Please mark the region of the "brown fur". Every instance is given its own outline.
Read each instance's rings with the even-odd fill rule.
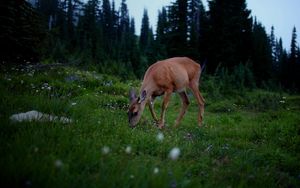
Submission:
[[[182,100],[182,108],[180,113],[175,123],[176,127],[178,125],[184,115],[189,104],[188,98],[186,94],[185,89],[187,87],[191,89],[198,103],[199,109],[199,113],[198,118],[199,126],[201,126],[203,117],[204,109],[204,100],[201,94],[198,89],[198,84],[201,73],[201,66],[197,63],[190,59],[186,57],[176,57],[160,61],[155,63],[149,67],[144,76],[143,82],[141,88],[140,93],[145,92],[146,94],[145,100],[139,102],[131,102],[129,110],[134,109],[138,109],[139,113],[136,118],[132,117],[129,121],[132,126],[136,125],[139,120],[144,109],[145,104],[149,104],[150,111],[154,119],[158,124],[159,127],[162,128],[165,122],[165,114],[169,101],[172,92],[178,92]],[[164,95],[164,98],[162,106],[162,112],[159,121],[153,109],[153,103],[156,97],[156,96]]]

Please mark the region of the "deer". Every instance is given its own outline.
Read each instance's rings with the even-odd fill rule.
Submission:
[[[158,61],[150,66],[145,73],[141,86],[139,95],[139,97],[133,88],[129,92],[129,98],[128,119],[130,127],[134,128],[140,120],[146,105],[147,104],[154,120],[159,129],[164,128],[165,124],[166,109],[167,109],[172,93],[178,93],[181,99],[182,103],[181,109],[175,122],[174,126],[177,127],[185,114],[190,103],[186,92],[186,88],[189,88],[192,92],[197,102],[199,110],[198,119],[198,126],[201,127],[203,119],[205,101],[199,90],[199,80],[202,72],[201,65],[197,63],[193,60],[187,57],[175,57],[159,61]],[[159,120],[154,110],[154,104],[155,98],[163,95],[162,109],[161,112]]]

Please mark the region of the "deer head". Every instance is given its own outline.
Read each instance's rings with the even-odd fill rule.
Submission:
[[[130,101],[128,113],[128,120],[131,127],[135,127],[136,125],[139,121],[141,117],[144,110],[144,109],[146,102],[146,96],[147,94],[145,90],[143,90],[143,91],[139,97],[137,96],[135,91],[132,88],[129,93],[129,97]]]

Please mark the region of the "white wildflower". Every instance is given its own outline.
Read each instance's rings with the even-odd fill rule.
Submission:
[[[129,154],[130,154],[132,150],[131,146],[127,146],[125,150],[126,153]]]
[[[62,161],[58,159],[58,160],[55,161],[54,164],[56,168],[61,168],[63,166],[63,162]]]
[[[103,148],[102,146],[102,153],[104,154],[108,154],[110,152],[110,148],[108,146],[104,146]]]
[[[177,160],[180,154],[180,149],[177,147],[175,147],[170,151],[169,156],[172,160]]]
[[[38,146],[37,148],[36,146],[34,149],[34,152],[38,152],[39,150]]]
[[[210,145],[204,150],[208,152],[212,150],[213,146],[211,143]]]
[[[159,172],[159,168],[155,167],[153,171],[154,174],[158,174]]]
[[[71,105],[73,106],[77,104],[76,102],[72,102]]]
[[[157,141],[163,141],[164,137],[163,133],[159,132],[161,133],[158,133],[156,137]]]

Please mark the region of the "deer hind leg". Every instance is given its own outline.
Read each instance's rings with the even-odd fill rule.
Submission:
[[[150,111],[153,118],[156,123],[158,123],[158,119],[154,109],[154,103],[155,97],[151,97],[150,99],[149,106]]]
[[[168,91],[166,91],[163,99],[162,108],[161,115],[160,119],[158,123],[158,126],[161,130],[164,126],[165,122],[165,115],[167,107],[169,103],[169,102],[172,92]]]
[[[203,118],[204,114],[204,107],[205,101],[203,97],[198,89],[198,81],[196,82],[192,82],[190,83],[190,87],[195,97],[198,104],[199,109],[198,120],[198,126],[201,127],[202,125]]]
[[[182,102],[182,107],[180,112],[175,122],[175,125],[173,126],[177,127],[185,114],[188,106],[189,104],[189,100],[187,96],[185,91],[181,92],[179,94],[181,98]]]

